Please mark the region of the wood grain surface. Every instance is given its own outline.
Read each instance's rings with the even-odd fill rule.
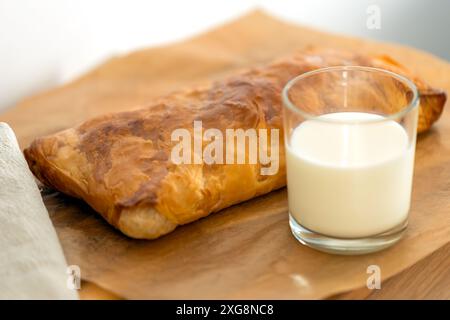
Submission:
[[[450,227],[450,111],[447,107],[438,123],[418,140],[410,225],[404,239],[393,247],[381,252],[363,256],[347,257],[324,254],[302,246],[291,236],[287,221],[286,190],[280,190],[233,207],[181,228],[157,241],[140,241],[127,238],[109,226],[84,203],[52,191],[44,191],[44,198],[69,263],[79,265],[87,288],[82,290],[82,297],[89,298],[321,298],[401,298],[410,296],[420,298],[448,298],[448,274]],[[450,64],[431,55],[411,48],[334,35],[285,23],[260,12],[254,12],[233,22],[187,41],[164,47],[140,50],[123,57],[114,58],[72,83],[26,99],[0,116],[0,121],[8,122],[15,131],[23,148],[35,138],[72,126],[90,117],[110,111],[128,110],[144,104],[156,96],[174,89],[219,78],[243,67],[260,64],[297,49],[312,45],[351,49],[370,53],[389,54],[434,86],[450,91]],[[382,270],[383,290],[366,293],[367,265],[378,264]],[[425,278],[424,269],[432,275],[425,286],[416,280]]]

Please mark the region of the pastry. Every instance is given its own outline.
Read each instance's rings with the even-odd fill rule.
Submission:
[[[445,92],[430,87],[388,56],[368,56],[350,52],[333,50],[305,49],[267,65],[250,69],[202,87],[177,91],[152,102],[148,107],[131,111],[104,115],[87,121],[80,125],[49,136],[36,139],[24,152],[30,168],[41,182],[64,193],[84,200],[111,224],[132,238],[154,239],[172,231],[178,226],[194,221],[211,213],[282,187],[286,185],[281,112],[281,90],[288,80],[302,73],[322,67],[337,65],[359,65],[383,68],[405,75],[414,81],[421,94],[418,131],[424,132],[439,118],[446,100]],[[171,132],[182,127],[192,132],[194,121],[201,121],[203,129],[216,128],[223,132],[227,129],[280,129],[278,172],[272,175],[261,174],[262,164],[174,164],[170,157],[173,145]]]

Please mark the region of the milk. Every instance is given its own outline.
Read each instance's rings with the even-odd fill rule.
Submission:
[[[378,122],[350,124],[338,121],[380,120],[382,116],[367,113],[353,112],[341,112],[323,115],[318,118],[337,120],[332,122],[313,120],[307,120],[294,129],[290,142],[286,147],[289,208],[291,216],[302,226],[312,231],[328,236],[342,238],[360,238],[382,233],[403,223],[406,219],[410,207],[415,141],[410,143],[406,132],[403,127],[394,121],[389,120]]]

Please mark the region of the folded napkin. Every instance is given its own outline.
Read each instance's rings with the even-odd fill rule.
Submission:
[[[78,299],[77,291],[68,288],[68,280],[67,265],[55,231],[52,225],[35,181],[22,154],[15,136],[10,127],[4,123],[0,123],[0,289],[0,299]]]

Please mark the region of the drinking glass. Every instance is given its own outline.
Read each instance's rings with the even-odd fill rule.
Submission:
[[[417,89],[413,82],[402,76],[389,71],[370,67],[354,66],[340,66],[320,69],[302,74],[288,82],[282,91],[289,213],[289,222],[293,235],[303,244],[326,252],[344,254],[362,254],[380,250],[393,244],[401,238],[407,226],[410,207],[418,113],[419,98]]]

